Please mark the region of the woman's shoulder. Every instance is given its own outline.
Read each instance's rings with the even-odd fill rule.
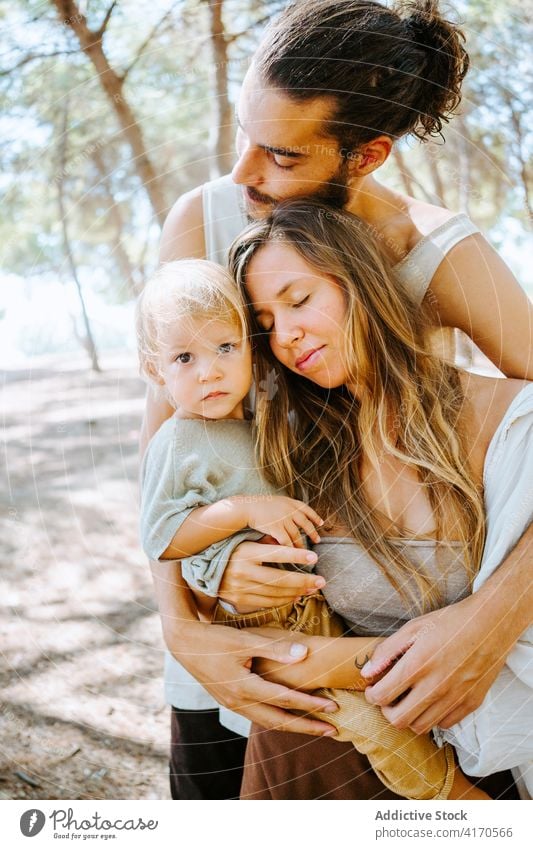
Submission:
[[[467,372],[461,372],[461,381],[468,409],[464,420],[468,435],[471,439],[471,463],[482,474],[485,456],[489,446],[497,430],[517,396],[527,387],[532,385],[530,381],[508,378],[495,378]]]

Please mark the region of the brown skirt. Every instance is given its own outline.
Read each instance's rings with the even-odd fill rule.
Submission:
[[[266,730],[253,724],[246,751],[244,775],[241,790],[241,800],[298,800],[333,799],[338,800],[371,799],[397,799],[401,798],[386,788],[371,769],[368,759],[354,748],[352,744],[338,742],[330,738]],[[510,771],[503,772],[483,779],[471,779],[494,799],[519,799]]]

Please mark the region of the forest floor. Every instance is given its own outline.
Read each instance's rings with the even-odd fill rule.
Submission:
[[[104,357],[102,374],[93,374],[80,359],[39,361],[30,369],[2,371],[4,453],[7,477],[0,494],[0,799],[168,799],[167,761],[169,716],[163,697],[163,646],[148,565],[138,543],[138,438],[144,403],[144,388],[133,356]]]
[[[104,373],[92,374],[81,360],[64,363],[49,361],[29,369],[2,372],[4,453],[8,479],[1,492],[0,633],[1,646],[0,689],[0,799],[168,799],[167,759],[169,710],[164,703],[162,679],[163,646],[147,562],[138,545],[137,443],[144,402],[144,388],[133,357],[104,358]]]

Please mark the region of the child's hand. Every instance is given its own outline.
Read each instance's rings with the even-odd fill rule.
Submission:
[[[257,496],[247,508],[247,523],[249,527],[269,535],[275,539],[279,545],[292,546],[305,549],[305,544],[302,538],[302,533],[306,535],[315,543],[321,542],[315,527],[323,526],[323,521],[314,510],[303,502],[283,496]]]

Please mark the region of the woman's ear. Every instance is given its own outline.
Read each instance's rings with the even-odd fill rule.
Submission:
[[[382,135],[358,147],[348,158],[350,165],[350,175],[355,178],[365,176],[371,173],[382,165],[387,159],[391,152],[393,143],[392,139],[388,136]]]

